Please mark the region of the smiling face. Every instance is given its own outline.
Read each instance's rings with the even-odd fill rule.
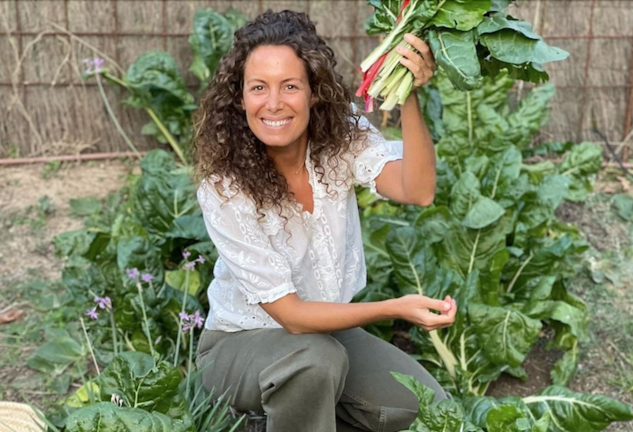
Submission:
[[[242,105],[245,111],[249,127],[258,139],[268,146],[275,147],[295,146],[307,141],[307,129],[310,118],[310,109],[316,101],[311,92],[305,64],[295,53],[293,49],[287,46],[260,46],[251,52],[245,64],[244,73],[244,85]]]

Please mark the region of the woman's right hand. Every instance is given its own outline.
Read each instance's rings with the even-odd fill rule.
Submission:
[[[443,301],[416,294],[411,294],[395,299],[396,311],[401,318],[428,331],[434,330],[451,326],[454,323],[457,310],[457,305],[454,299],[447,295]],[[440,314],[435,313],[430,310],[437,310]]]

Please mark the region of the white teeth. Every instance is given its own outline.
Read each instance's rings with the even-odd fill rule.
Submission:
[[[263,119],[264,124],[268,125],[266,126],[278,127],[282,126],[290,122],[292,120],[290,119],[289,119],[281,121],[270,121]]]

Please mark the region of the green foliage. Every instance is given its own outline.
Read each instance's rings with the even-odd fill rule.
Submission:
[[[59,424],[65,432],[111,431],[116,432],[129,430],[155,432],[219,432],[234,431],[245,418],[240,418],[237,422],[232,420],[229,409],[230,398],[219,397],[217,401],[212,403],[213,392],[207,394],[201,383],[200,371],[193,372],[187,377],[193,384],[189,392],[184,391],[186,382],[178,369],[164,361],[156,363],[152,357],[144,353],[136,352],[125,352],[115,357],[100,375],[93,380],[88,382],[66,401],[65,406],[68,416]]]
[[[112,298],[116,325],[127,344],[137,350],[149,352],[148,340],[138,326],[143,320],[143,312],[136,285],[126,276],[126,269],[135,268],[154,276],[154,280],[142,288],[151,337],[162,339],[155,349],[164,356],[172,356],[179,327],[178,315],[182,308],[182,293],[186,285],[179,269],[184,249],[196,256],[201,255],[208,261],[190,272],[189,294],[185,297],[187,313],[203,309],[197,297],[200,287],[211,281],[216,252],[206,232],[189,169],[177,167],[172,156],[160,149],[148,153],[141,163],[142,175],[132,179],[126,188],[109,196],[104,204],[78,200],[73,204],[77,212],[90,215],[84,220],[85,228],[60,234],[53,239],[57,255],[66,260],[61,279],[76,305],[87,309],[94,296]],[[93,327],[98,345],[97,356],[107,363],[115,350],[108,322]],[[182,346],[181,358],[186,357],[186,347]]]
[[[235,31],[246,23],[246,18],[233,9],[231,9],[223,15],[215,12],[210,9],[202,9],[195,12],[194,19],[193,32],[189,39],[189,44],[193,53],[193,60],[189,70],[199,79],[201,88],[206,88],[210,80],[214,75],[220,60],[231,49],[233,42],[233,35]]]
[[[433,402],[434,392],[430,389],[417,381],[412,377],[395,372],[391,372],[394,378],[414,393],[418,399],[420,408],[417,419],[407,432],[575,432],[580,431],[595,432],[603,430],[612,422],[633,420],[633,411],[631,407],[614,399],[603,396],[580,394],[558,386],[549,386],[538,395],[524,398],[508,397],[497,400],[491,397],[468,397],[461,399]]]
[[[184,164],[190,164],[193,158],[191,144],[193,128],[192,123],[192,115],[198,108],[194,96],[189,90],[176,62],[169,53],[161,51],[150,51],[139,56],[123,76],[117,77],[107,68],[99,69],[98,73],[111,84],[123,87],[129,92],[129,97],[123,102],[131,107],[145,110],[150,117],[150,121],[142,127],[141,134],[153,136],[161,143],[170,145]],[[195,14],[193,27],[189,42],[193,55],[192,63],[189,69],[200,81],[199,93],[207,87],[217,68],[219,61],[230,49],[233,43],[233,32],[246,23],[246,18],[232,8],[222,15],[210,9],[200,9]],[[85,76],[91,76],[92,71]]]
[[[555,383],[564,385],[571,379],[579,361],[578,342],[587,340],[587,320],[584,302],[566,291],[567,280],[576,273],[586,246],[576,227],[559,221],[554,212],[564,200],[576,200],[591,190],[593,177],[600,167],[601,153],[598,145],[584,143],[571,147],[559,164],[548,162],[527,166],[523,161],[532,135],[548,120],[548,100],[554,95],[554,88],[548,85],[537,88],[524,98],[514,111],[508,107],[508,92],[514,82],[504,71],[494,81],[486,78],[484,86],[470,92],[461,92],[454,89],[447,78],[440,75],[436,82],[443,105],[441,120],[435,120],[441,132],[436,148],[438,159],[437,193],[434,205],[421,209],[367,201],[363,213],[363,226],[374,231],[364,235],[369,278],[368,287],[355,298],[360,300],[416,293],[436,298],[449,295],[458,300],[459,309],[456,322],[450,328],[428,333],[412,327],[410,334],[420,354],[415,354],[445,387],[460,395],[483,395],[489,383],[505,372],[524,376],[521,365],[537,338],[543,321],[556,331],[556,336],[549,346],[567,351],[551,373]],[[389,340],[391,334],[384,327],[376,334]],[[549,152],[562,147],[551,145]]]

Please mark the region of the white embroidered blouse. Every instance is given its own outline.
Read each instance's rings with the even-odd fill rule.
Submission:
[[[354,184],[365,186],[382,199],[376,190],[375,179],[387,162],[402,158],[402,141],[386,141],[380,132],[362,115],[359,124],[370,128],[367,141],[360,140],[351,147],[358,150],[340,155],[345,161],[334,170],[324,160],[321,164],[325,170],[324,179],[338,178],[343,182],[328,181],[330,189],[336,190],[336,195],[327,194],[326,186],[320,182],[310,158],[310,144],[306,156],[306,164],[313,193],[314,206],[312,214],[301,210],[301,205],[294,209],[284,231],[283,221],[275,209],[263,210],[265,217],[259,222],[254,201],[241,192],[230,192],[225,184],[224,194],[231,197],[226,203],[211,184],[203,180],[197,192],[197,198],[202,210],[206,227],[219,255],[214,268],[214,277],[207,290],[210,308],[205,324],[206,329],[230,332],[261,328],[282,328],[258,303],[272,302],[290,293],[296,293],[303,301],[350,302],[354,295],[366,286],[366,271],[359,215],[354,188]]]

